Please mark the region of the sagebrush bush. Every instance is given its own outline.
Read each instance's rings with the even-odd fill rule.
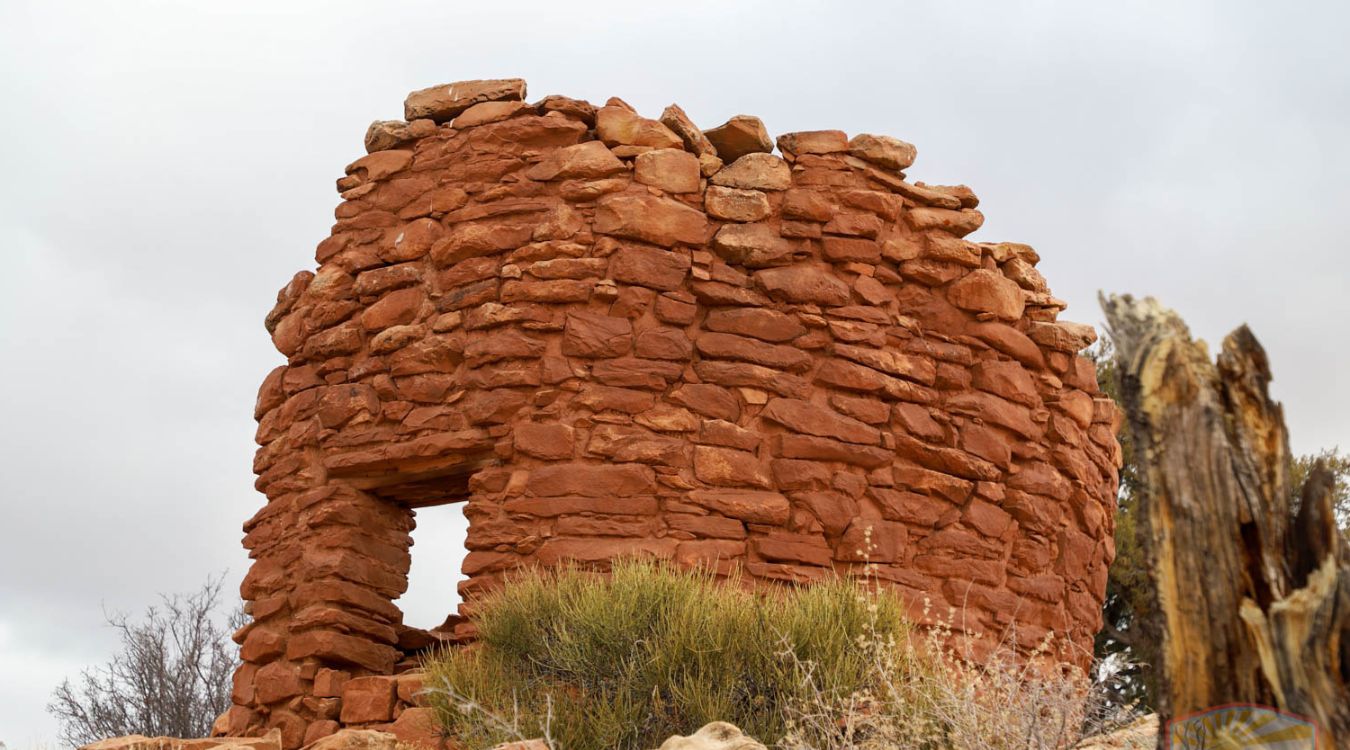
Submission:
[[[1102,694],[1080,670],[1058,664],[1051,655],[1052,633],[1032,652],[1018,654],[1004,643],[972,652],[972,634],[954,632],[957,612],[921,633],[907,627],[897,596],[876,593],[871,581],[831,579],[804,587],[753,592],[738,584],[656,561],[618,561],[608,577],[571,568],[520,574],[484,602],[475,618],[480,636],[472,646],[443,650],[426,662],[428,697],[445,729],[465,747],[475,750],[514,740],[543,737],[554,750],[652,750],[671,734],[688,734],[710,721],[729,721],[765,744],[792,750],[1067,750],[1082,737],[1132,718],[1129,712],[1104,715]]]
[[[807,702],[816,691],[844,697],[863,689],[873,668],[871,655],[857,645],[864,638],[904,639],[907,635],[898,602],[890,597],[865,598],[857,585],[840,579],[791,590],[754,593],[705,573],[679,570],[655,561],[619,561],[606,578],[576,569],[523,573],[483,603],[476,618],[479,634],[475,646],[445,650],[427,662],[428,685],[451,690],[429,694],[443,725],[469,747],[488,747],[496,742],[548,735],[564,750],[651,749],[672,734],[686,734],[713,720],[729,721],[768,744],[785,736],[789,705]]]

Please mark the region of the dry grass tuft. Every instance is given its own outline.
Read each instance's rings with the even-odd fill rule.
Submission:
[[[729,721],[768,745],[793,750],[878,750],[882,748],[1063,750],[1104,726],[1091,681],[1075,669],[1047,668],[1050,638],[1029,658],[1000,647],[976,660],[948,625],[922,632],[907,627],[897,597],[875,594],[867,581],[835,580],[799,588],[756,593],[709,575],[647,561],[620,561],[606,577],[575,569],[524,573],[483,604],[476,619],[480,637],[474,646],[443,651],[426,663],[428,695],[444,727],[466,747],[488,747],[501,742],[541,737],[555,750],[651,749],[673,734],[688,734],[709,721]]]

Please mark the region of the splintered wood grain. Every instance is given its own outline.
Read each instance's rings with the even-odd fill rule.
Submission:
[[[1228,703],[1249,702],[1275,706],[1316,720],[1331,747],[1350,741],[1350,558],[1331,512],[1331,477],[1320,465],[1304,489],[1298,516],[1294,515],[1288,436],[1281,407],[1269,398],[1270,364],[1263,348],[1245,325],[1226,337],[1216,363],[1203,343],[1192,339],[1181,317],[1152,300],[1115,296],[1101,300],[1118,356],[1123,402],[1137,447],[1143,483],[1141,506],[1147,559],[1157,586],[1159,630],[1163,635],[1159,673],[1161,719],[1166,720]]]

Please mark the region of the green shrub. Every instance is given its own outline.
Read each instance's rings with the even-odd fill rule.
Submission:
[[[795,706],[842,702],[866,691],[876,668],[875,650],[866,644],[905,642],[908,636],[896,598],[867,596],[859,584],[838,579],[800,588],[752,593],[734,581],[716,581],[710,574],[680,570],[654,561],[620,561],[607,578],[576,569],[523,573],[482,604],[476,619],[480,638],[474,646],[444,650],[426,663],[430,700],[445,728],[468,747],[477,748],[523,737],[549,736],[563,750],[651,750],[671,734],[686,734],[713,720],[729,721],[770,746],[785,736]]]

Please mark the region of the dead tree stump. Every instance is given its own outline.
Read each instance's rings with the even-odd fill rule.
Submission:
[[[1115,296],[1101,300],[1117,354],[1123,404],[1138,451],[1143,487],[1140,509],[1145,551],[1156,587],[1161,638],[1159,714],[1163,721],[1228,703],[1260,703],[1316,721],[1327,747],[1350,747],[1350,554],[1332,516],[1332,475],[1318,463],[1297,500],[1290,482],[1291,457],[1281,408],[1266,392],[1272,375],[1266,353],[1246,325],[1226,336],[1216,364],[1202,341],[1193,341],[1181,317],[1150,299]]]

